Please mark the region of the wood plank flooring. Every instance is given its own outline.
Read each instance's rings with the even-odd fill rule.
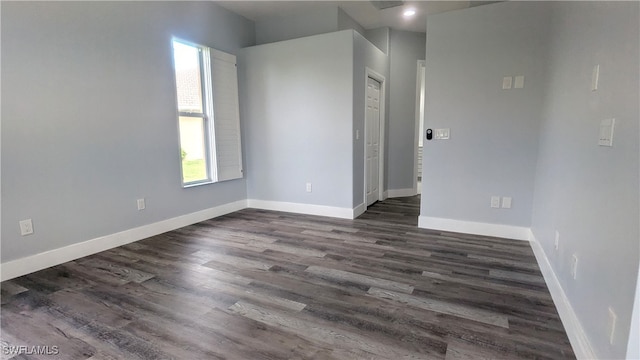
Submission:
[[[439,359],[567,359],[575,357],[528,242],[417,229],[419,196],[378,202],[356,221],[247,209],[1,283],[2,359]],[[56,356],[34,354],[33,346],[46,346],[59,352]],[[19,354],[9,354],[13,346],[28,346]]]

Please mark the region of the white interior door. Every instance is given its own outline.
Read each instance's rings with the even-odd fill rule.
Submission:
[[[368,78],[367,87],[367,105],[365,130],[366,132],[366,201],[368,206],[379,200],[379,177],[380,123],[380,83],[372,78]]]
[[[418,60],[417,71],[416,103],[416,141],[416,157],[414,169],[415,181],[414,190],[415,188],[417,194],[421,194],[422,171],[423,149],[423,142],[425,137],[424,126],[424,117],[425,85],[425,68],[426,64],[425,60]]]

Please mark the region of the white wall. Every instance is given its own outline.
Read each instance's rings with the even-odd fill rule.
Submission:
[[[365,153],[365,131],[364,126],[366,114],[366,86],[367,76],[366,72],[368,68],[385,77],[387,81],[385,85],[385,89],[389,89],[388,58],[383,52],[370,42],[358,32],[353,32],[354,39],[353,76],[353,149],[353,208],[365,203],[364,202],[364,189],[365,163],[364,159]],[[383,116],[388,119],[389,113],[387,104]],[[356,131],[360,133],[360,138],[356,140],[355,135]]]
[[[186,189],[181,188],[180,158],[170,37],[175,36],[233,53],[254,43],[253,23],[209,2],[1,2],[2,60],[2,149],[2,262],[19,258],[246,198],[245,180],[232,181]],[[35,233],[27,237],[20,237],[18,220],[33,218]],[[137,211],[136,198],[146,197],[146,211]]]
[[[415,119],[416,95],[417,61],[425,59],[425,33],[401,31],[392,29],[390,33],[390,46],[389,57],[390,67],[389,114],[387,129],[387,189],[392,190],[401,190],[412,189],[414,184],[414,163],[416,151],[414,144],[416,117]]]
[[[533,232],[548,258],[598,357],[611,359],[625,356],[637,281],[640,247],[639,218],[639,163],[640,159],[639,134],[640,112],[638,108],[639,90],[639,4],[635,2],[624,3],[608,2],[562,2],[553,5],[553,18],[545,23],[551,28],[548,82],[545,89],[546,99],[541,130],[538,168],[535,180],[535,201],[533,207]],[[597,146],[600,120],[613,117],[617,119],[613,148]],[[609,306],[615,309],[618,319],[614,344],[609,345],[607,327]],[[592,67],[600,63],[600,82],[598,91],[591,92]],[[573,253],[579,256],[578,277],[574,280],[570,274],[570,260]],[[554,250],[555,230],[560,234],[559,251]]]
[[[244,125],[248,194],[249,199],[319,205],[351,209],[353,200],[352,132],[353,128],[353,30],[343,31],[251,47],[242,50],[239,57],[241,86],[245,88],[243,97],[247,99],[242,109]],[[312,193],[305,192],[305,182],[312,182]]]

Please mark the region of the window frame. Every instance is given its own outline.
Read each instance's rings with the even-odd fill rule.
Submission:
[[[206,176],[204,179],[185,182],[184,177],[184,172],[183,161],[180,161],[180,177],[183,188],[214,183],[216,182],[215,159],[215,141],[213,123],[213,107],[212,100],[211,69],[209,48],[205,46],[193,43],[179,38],[173,37],[171,41],[173,71],[174,75],[174,86],[176,97],[176,103],[178,134],[180,137],[180,117],[198,118],[202,119],[205,168]],[[198,49],[198,58],[200,78],[200,89],[202,105],[202,113],[194,112],[180,111],[178,101],[177,76],[175,58],[174,43],[177,43]],[[180,138],[178,143],[181,145]]]
[[[198,44],[173,36],[171,40],[175,98],[177,126],[180,148],[182,147],[181,128],[180,117],[202,118],[203,128],[203,145],[205,153],[206,179],[185,182],[183,161],[180,161],[180,179],[183,188],[196,186],[244,178],[242,151],[242,140],[239,105],[240,101],[239,96],[238,67],[236,55],[228,53],[203,45]],[[202,103],[202,113],[196,112],[180,111],[178,101],[178,75],[176,71],[176,43],[196,48],[199,54],[200,80]]]

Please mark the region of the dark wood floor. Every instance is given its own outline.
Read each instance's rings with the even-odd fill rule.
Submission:
[[[416,227],[419,197],[389,199],[373,206],[356,221],[247,209],[1,283],[3,359],[12,357],[6,354],[7,345],[58,346],[58,356],[15,356],[14,359],[218,359],[460,359],[575,358],[528,242],[423,230]]]

